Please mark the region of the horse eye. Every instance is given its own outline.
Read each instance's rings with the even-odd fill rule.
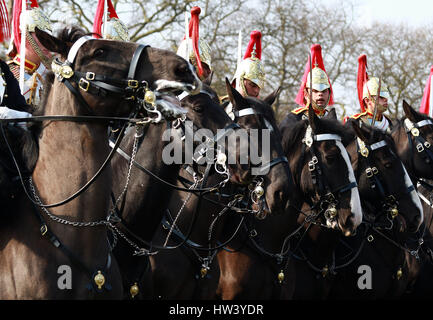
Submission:
[[[203,106],[201,105],[194,105],[192,108],[195,112],[200,113],[204,112],[203,111]]]
[[[100,48],[96,50],[95,50],[93,54],[93,57],[100,57],[104,55],[105,53],[104,49]]]
[[[386,162],[384,165],[384,167],[388,169],[392,168],[392,162]]]

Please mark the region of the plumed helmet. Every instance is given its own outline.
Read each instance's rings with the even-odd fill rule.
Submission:
[[[262,35],[260,31],[255,30],[250,33],[250,40],[247,47],[246,51],[242,60],[237,67],[234,78],[236,81],[238,92],[241,87],[245,93],[246,92],[243,81],[244,79],[248,79],[254,83],[262,89],[265,83],[265,73],[263,64],[261,60],[261,56],[262,50],[261,41]]]
[[[372,77],[364,84],[363,89],[363,98],[369,97],[369,95],[374,96],[376,96],[378,92],[379,86],[379,78],[375,77]],[[389,99],[389,92],[386,84],[382,81],[379,96]]]
[[[327,75],[322,56],[322,49],[320,44],[315,44],[311,46],[310,51],[312,70],[310,70],[310,63],[309,58],[304,70],[304,73],[299,91],[295,100],[296,103],[302,106],[305,106],[304,97],[304,88],[312,88],[319,91],[330,89],[330,97],[327,105],[334,105],[333,96],[333,92],[331,83],[328,75]],[[310,84],[310,71],[312,72],[312,84]]]
[[[364,102],[364,98],[372,96],[376,96],[379,88],[379,79],[376,77],[369,77],[367,71],[367,58],[365,54],[358,57],[358,65],[357,84],[358,98],[360,105],[361,111],[365,113],[366,107]],[[389,92],[387,87],[382,80],[381,85],[380,96],[385,98],[389,98]]]
[[[125,41],[130,41],[128,29],[124,23],[119,19],[111,0],[98,0],[98,3],[94,20],[93,29],[93,33],[101,35],[105,39]],[[104,15],[104,7],[108,10],[107,14],[108,14],[107,18],[106,25],[104,25],[103,17]],[[105,7],[105,3],[108,5]]]
[[[23,16],[22,11],[21,1],[14,1],[13,12],[13,27],[14,43],[18,52],[19,52],[20,48],[21,38],[21,30],[20,25],[21,21],[24,21],[26,25],[26,29],[30,32],[34,32],[36,27],[41,30],[46,32],[50,32],[52,31],[50,19],[47,16],[40,8],[38,4],[37,0],[32,0],[27,2],[26,10]]]
[[[201,12],[201,8],[196,6],[191,9],[191,18],[189,22],[188,29],[188,40],[185,35],[179,46],[177,52],[178,55],[182,56],[185,60],[189,60],[196,67],[198,71],[200,76],[203,74],[202,63],[206,63],[211,71],[212,69],[211,56],[210,51],[211,53],[210,47],[206,41],[199,38],[199,16]]]

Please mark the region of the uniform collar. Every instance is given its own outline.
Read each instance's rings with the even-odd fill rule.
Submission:
[[[39,66],[39,64],[37,64],[27,59],[25,59],[25,63],[24,68],[25,66],[25,71],[30,74],[32,74]],[[19,65],[21,64],[21,59],[19,54],[18,54],[14,57],[13,62],[14,62]]]
[[[384,118],[383,113],[382,115],[378,116],[380,115],[376,115],[376,120],[378,121],[382,121],[383,116]],[[372,113],[368,111],[366,111],[367,117],[369,118],[373,118],[373,113]]]

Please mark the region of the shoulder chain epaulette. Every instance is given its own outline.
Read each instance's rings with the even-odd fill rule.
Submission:
[[[363,112],[350,116],[350,118],[355,119],[357,119],[367,114],[367,111]]]
[[[308,107],[307,106],[303,106],[305,107],[301,107],[293,110],[291,112],[295,114],[299,114],[303,112],[308,110]]]

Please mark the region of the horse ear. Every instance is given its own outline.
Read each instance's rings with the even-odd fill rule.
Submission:
[[[36,37],[43,46],[50,51],[58,53],[64,57],[66,57],[68,53],[70,47],[66,43],[55,37],[41,30],[36,27],[35,30]]]
[[[365,136],[361,127],[360,128],[359,120],[351,119],[348,120],[348,121],[352,127],[354,131],[356,136],[360,138],[362,141],[367,142],[368,142],[367,138]]]
[[[417,122],[416,112],[404,99],[403,102],[403,109],[407,118],[413,122]]]
[[[325,118],[330,119],[337,120],[337,116],[335,108],[331,108],[333,109],[330,109],[328,113],[326,114]]]
[[[316,132],[318,128],[320,120],[319,119],[316,115],[313,109],[310,104],[308,111],[308,115],[309,123],[314,133],[315,132]]]
[[[229,98],[234,110],[238,110],[243,108],[241,107],[247,104],[245,100],[242,96],[236,89],[232,87],[228,79],[226,78],[225,77],[226,83],[226,87]]]
[[[262,100],[267,103],[271,106],[275,101],[277,97],[278,97],[281,92],[282,88],[280,87],[278,87],[275,91],[271,93]]]
[[[215,71],[211,71],[211,72],[206,79],[203,80],[203,84],[204,83],[210,87],[211,85],[212,80],[214,72]]]

